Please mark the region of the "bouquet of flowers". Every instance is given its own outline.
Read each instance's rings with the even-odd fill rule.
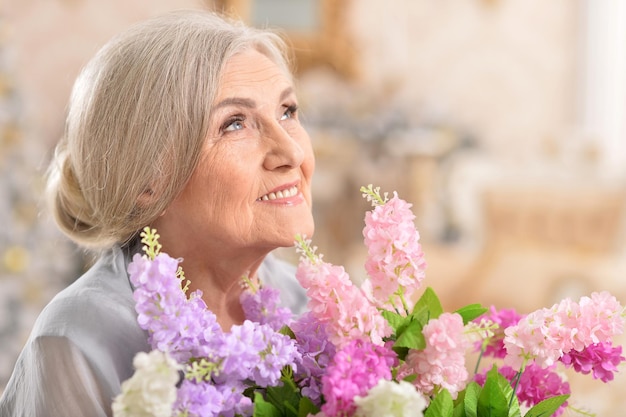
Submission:
[[[298,236],[295,244],[301,256],[296,275],[309,297],[308,312],[298,318],[279,306],[277,290],[250,284],[240,299],[247,318],[244,323],[223,331],[197,291],[188,295],[187,282],[177,260],[162,252],[155,230],[146,229],[142,235],[145,255],[136,254],[128,269],[133,286],[139,325],[149,332],[152,352],[136,354],[134,375],[122,384],[122,393],[113,401],[114,416],[156,416],[355,417],[386,416],[465,417],[490,416],[523,417],[558,416],[567,408],[570,389],[557,367],[568,367],[608,383],[624,359],[621,346],[613,346],[613,337],[624,332],[625,308],[608,292],[595,293],[575,301],[569,299],[523,316],[510,309],[498,310],[474,304],[446,313],[432,288],[421,289],[426,265],[410,205],[395,194],[390,198],[371,185],[360,189],[374,207],[365,214],[364,240],[368,251],[365,267],[369,278],[359,287],[353,283],[343,267],[326,263],[306,237]],[[477,352],[478,362],[473,367],[465,362],[470,352]]]

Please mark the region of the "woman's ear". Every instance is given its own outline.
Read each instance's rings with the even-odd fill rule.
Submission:
[[[147,187],[137,198],[137,205],[142,208],[146,208],[155,203],[155,201],[158,197],[157,193],[155,192],[153,187]],[[163,210],[163,212],[158,216],[163,216],[167,210]]]
[[[144,207],[148,206],[153,203],[154,199],[156,198],[155,193],[152,188],[146,188],[137,198],[137,203],[140,207]]]

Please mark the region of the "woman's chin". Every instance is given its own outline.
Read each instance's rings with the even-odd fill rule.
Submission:
[[[310,227],[302,227],[294,228],[292,232],[285,235],[281,241],[278,247],[292,247],[295,245],[297,237],[301,237],[307,239],[312,239],[314,232],[314,225],[311,223]]]
[[[311,219],[312,220],[305,225],[303,225],[297,229],[298,230],[294,236],[298,235],[310,239],[314,236],[315,226],[313,220]]]

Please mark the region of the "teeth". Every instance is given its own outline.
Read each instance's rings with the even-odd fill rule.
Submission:
[[[270,193],[263,196],[258,199],[260,201],[267,201],[279,199],[292,197],[298,194],[298,187],[294,186],[288,189]]]

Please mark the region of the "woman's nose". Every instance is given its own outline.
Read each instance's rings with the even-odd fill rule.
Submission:
[[[274,122],[264,128],[264,138],[268,145],[268,149],[266,155],[264,163],[264,167],[269,170],[273,170],[283,168],[289,169],[299,167],[302,163],[305,157],[305,152],[300,142],[293,132],[289,132],[278,122]]]

